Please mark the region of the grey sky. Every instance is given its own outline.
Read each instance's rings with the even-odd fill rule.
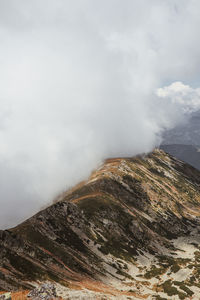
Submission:
[[[200,20],[199,16],[200,4],[199,0],[99,0],[0,0],[0,168],[0,228],[13,225],[32,214],[62,191],[88,176],[92,170],[104,159],[111,156],[125,156],[150,151],[160,140],[163,128],[170,128],[183,120],[184,111],[199,109],[199,90],[191,88],[180,102],[183,93],[174,89],[177,85],[165,88],[165,96],[160,97],[156,89],[170,86],[175,82],[182,82],[182,88],[193,83],[198,87],[200,56],[200,45],[199,36]]]

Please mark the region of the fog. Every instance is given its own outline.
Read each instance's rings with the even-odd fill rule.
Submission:
[[[130,156],[150,151],[161,142],[163,130],[172,128],[189,117],[190,113],[200,108],[199,72],[200,56],[200,45],[199,36],[200,20],[199,16],[200,4],[199,0],[125,0],[78,0],[74,1],[64,0],[0,0],[0,205],[0,228],[13,226],[30,216],[52,200],[56,195],[84,179],[107,157]]]

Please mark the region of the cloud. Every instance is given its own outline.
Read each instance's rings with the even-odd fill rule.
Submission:
[[[157,89],[157,93],[156,93],[159,98],[164,99],[171,102],[173,105],[177,105],[182,112],[185,113],[191,113],[196,111],[200,109],[200,88],[193,88],[188,85],[186,85],[181,82],[175,82],[170,85],[162,88]]]
[[[1,0],[0,5],[0,163],[1,168],[0,175],[0,227],[4,227],[14,225],[32,214],[62,191],[88,176],[92,170],[108,156],[128,156],[150,151],[160,142],[162,131],[166,128],[171,128],[183,119],[184,113],[178,107],[186,107],[185,102],[197,99],[197,91],[191,87],[182,99],[185,103],[177,103],[181,93],[177,90],[177,80],[191,86],[199,80],[200,44],[198,37],[200,3],[196,0],[186,1],[139,0],[131,1],[111,0],[107,1],[79,0],[75,1],[53,0]],[[182,93],[186,85],[179,83]]]

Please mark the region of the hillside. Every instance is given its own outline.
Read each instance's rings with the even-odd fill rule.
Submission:
[[[200,170],[200,155],[199,146],[188,145],[176,144],[172,144],[170,145],[161,145],[160,148],[171,155],[189,164],[199,170]]]
[[[0,231],[0,290],[13,291],[21,289],[30,290],[40,282],[52,281],[73,291],[79,289],[86,288],[103,297],[119,297],[119,299],[199,299],[200,289],[200,250],[199,246],[200,214],[200,172],[192,167],[174,158],[160,150],[156,150],[152,153],[142,157],[109,159],[97,170],[92,173],[88,181],[83,182],[64,194],[60,200],[16,227],[8,230]]]

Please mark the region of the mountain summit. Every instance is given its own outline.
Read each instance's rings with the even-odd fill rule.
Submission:
[[[88,181],[83,182],[61,196],[59,200],[16,227],[8,230],[0,231],[0,289],[7,291],[26,289],[30,290],[42,282],[50,281],[69,290],[86,288],[100,295],[104,293],[108,297],[99,299],[111,299],[116,296],[120,299],[200,299],[195,295],[200,295],[200,250],[199,246],[200,214],[200,172],[160,150],[156,150],[147,156],[140,156],[133,158],[123,158],[109,159],[98,169],[92,173]]]

